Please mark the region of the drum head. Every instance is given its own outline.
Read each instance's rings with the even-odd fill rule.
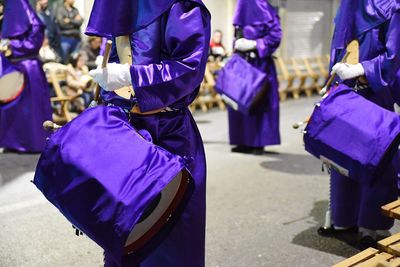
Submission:
[[[21,72],[15,71],[8,74],[7,74],[0,78],[0,102],[3,103],[8,103],[14,100],[19,96],[21,95],[24,88],[24,76]]]
[[[126,242],[125,251],[126,254],[132,253],[138,250],[147,244],[164,226],[171,218],[180,205],[183,200],[188,187],[190,176],[186,171],[181,171],[166,187],[161,193],[161,196],[156,206],[152,208],[152,212],[145,218],[135,225],[130,234]],[[149,205],[154,205],[154,202]]]

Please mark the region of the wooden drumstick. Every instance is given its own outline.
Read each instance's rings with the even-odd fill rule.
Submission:
[[[43,128],[46,130],[51,131],[55,131],[63,127],[59,125],[58,125],[55,123],[51,121],[45,121],[43,124]]]
[[[359,63],[359,44],[358,40],[354,40],[347,46],[345,55],[343,58],[340,63],[344,63],[355,64]],[[336,73],[334,72],[330,77],[327,82],[325,86],[321,89],[320,94],[321,95],[325,95],[330,88],[333,82],[336,77]]]
[[[298,122],[292,125],[294,126],[291,126],[295,129],[299,129],[302,125],[307,124],[310,120],[310,118],[308,118],[308,119],[304,121]]]
[[[103,69],[107,67],[107,63],[108,63],[111,51],[112,45],[112,41],[110,40],[108,40],[106,44],[105,52],[102,63],[101,67],[103,68]],[[95,88],[94,95],[94,100],[97,104],[99,102],[100,96],[100,87],[98,83]]]

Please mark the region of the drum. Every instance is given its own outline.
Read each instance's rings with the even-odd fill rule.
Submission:
[[[224,68],[218,72],[218,77],[216,83],[216,91],[220,94],[222,98],[232,109],[248,114],[255,108],[260,99],[264,99],[267,91],[268,82],[267,75],[253,66],[240,56],[241,55],[234,54]]]
[[[20,71],[18,71],[15,67],[4,55],[0,54],[0,62],[1,66],[0,73],[0,105],[6,104],[16,100],[22,93],[25,87],[24,76]]]
[[[332,89],[328,95],[316,106],[309,121],[304,134],[305,149],[324,163],[337,171],[341,174],[349,177],[360,183],[372,184],[375,179],[379,177],[394,157],[397,152],[400,141],[400,117],[395,113],[387,110],[375,104],[361,96],[345,85],[339,85],[336,89]]]
[[[171,229],[181,214],[194,188],[193,180],[186,167],[186,160],[153,144],[149,133],[145,131],[138,132],[130,124],[124,111],[117,107],[98,106],[87,110],[72,121],[54,133],[49,140],[37,166],[34,183],[50,202],[74,225],[104,249],[112,254],[119,261],[123,254],[136,254],[139,258],[156,246]]]

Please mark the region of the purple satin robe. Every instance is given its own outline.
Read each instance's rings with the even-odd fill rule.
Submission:
[[[362,185],[333,171],[331,175],[331,204],[333,221],[334,225],[342,227],[348,227],[357,226],[375,230],[385,230],[391,228],[393,224],[393,220],[381,214],[381,206],[397,199],[397,191],[396,182],[397,172],[399,165],[397,159],[393,159],[393,162],[377,180],[373,186]],[[379,25],[367,30],[362,31],[354,37],[358,39],[360,43],[360,61],[365,70],[365,75],[369,84],[369,88],[358,92],[364,97],[382,107],[392,111],[394,102],[391,91],[400,89],[393,87],[396,75],[400,67],[400,60],[398,56],[400,52],[400,13],[389,8],[385,14],[387,14],[387,19],[382,21]],[[343,35],[341,29],[337,27],[335,33],[332,50],[332,65],[340,61],[345,52],[340,45],[347,37]],[[368,5],[364,8],[369,11],[374,10],[371,1],[367,1]],[[395,1],[380,1],[386,6],[390,6]],[[346,81],[346,84],[354,85],[354,81]],[[363,23],[357,20],[353,23]],[[392,12],[390,17],[387,13]],[[371,18],[372,22],[377,21]]]
[[[52,112],[50,104],[50,94],[46,78],[42,69],[42,65],[37,56],[43,41],[44,35],[44,27],[26,0],[14,0],[12,1],[6,1],[6,5],[4,17],[4,23],[2,31],[2,38],[8,38],[11,40],[10,47],[13,53],[10,59],[24,74],[26,84],[25,89],[22,94],[18,99],[18,103],[11,106],[5,106],[2,110],[0,107],[0,147],[25,152],[40,152],[44,149],[46,138],[48,134],[42,127],[43,121],[52,119]],[[12,20],[17,17],[21,20]]]
[[[267,7],[264,7],[261,11],[270,13],[262,17],[271,19],[261,22],[254,22],[254,24],[247,24],[249,19],[241,21],[242,16],[236,15],[234,23],[237,27],[242,27],[244,38],[257,41],[257,57],[249,60],[251,64],[268,75],[269,87],[267,95],[253,114],[249,115],[228,108],[229,126],[230,144],[235,145],[241,145],[253,147],[260,147],[280,144],[279,119],[279,99],[277,75],[272,55],[278,47],[280,43],[282,35],[279,17],[273,7],[267,3]],[[241,1],[237,10],[237,14],[244,11],[244,7],[250,8],[254,3],[247,1]],[[253,83],[250,79],[247,83]],[[259,7],[255,5],[252,7]]]
[[[154,110],[165,107],[172,107],[175,111],[146,116],[132,115],[131,124],[138,129],[145,129],[150,133],[155,144],[164,148],[170,152],[191,159],[188,168],[191,172],[195,181],[195,190],[181,218],[172,231],[158,248],[151,252],[143,262],[138,263],[134,257],[125,257],[122,262],[115,262],[106,251],[106,266],[181,267],[201,267],[205,265],[205,211],[206,165],[203,145],[201,137],[193,118],[187,107],[197,95],[199,86],[203,78],[207,58],[210,35],[210,15],[202,3],[197,1],[174,2],[170,9],[151,23],[130,34],[133,57],[133,64],[131,68],[132,83],[135,90],[137,103],[142,112]],[[127,108],[131,105],[130,101],[123,100],[114,93],[109,93],[102,91],[102,97],[105,102]],[[114,47],[110,61],[118,61],[118,56]],[[95,31],[91,25],[91,32]]]

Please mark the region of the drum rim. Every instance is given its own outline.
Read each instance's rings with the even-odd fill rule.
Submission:
[[[135,242],[124,247],[124,254],[127,255],[134,253],[142,248],[147,245],[147,243],[151,241],[162,229],[172,218],[174,213],[173,211],[177,210],[189,189],[189,182],[191,178],[192,180],[190,173],[186,169],[182,169],[182,179],[176,196],[169,206],[155,224],[141,237]]]
[[[25,79],[17,93],[13,96],[10,98],[2,100],[0,100],[0,103],[5,104],[7,104],[13,101],[19,97],[20,95],[21,97],[21,95],[24,90],[26,85],[26,82]]]

